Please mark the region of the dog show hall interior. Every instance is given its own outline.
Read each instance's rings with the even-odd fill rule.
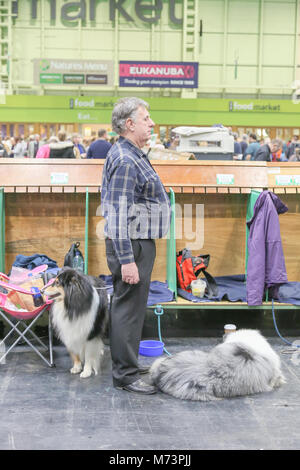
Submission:
[[[300,0],[97,0],[65,1],[0,0],[0,377],[0,395],[4,408],[0,449],[71,449],[142,450],[267,449],[299,449],[297,405],[300,375],[297,353],[300,322],[300,266],[299,257],[300,203]],[[117,221],[123,200],[113,199],[122,192],[133,196],[128,212],[113,236],[105,231],[112,221],[105,210],[104,199],[111,200]],[[124,320],[131,302],[117,303],[130,292],[136,295],[132,316],[144,305],[135,335]],[[149,290],[138,290],[148,282],[142,268],[154,257]],[[289,432],[278,433],[286,411],[289,415]],[[129,338],[126,345],[113,339],[122,331]],[[36,429],[24,436],[30,414]],[[156,257],[145,245],[155,238]],[[155,219],[152,203],[164,208]],[[20,422],[10,413],[14,401]],[[24,404],[14,392],[24,389]],[[118,331],[115,325],[117,305],[120,313]],[[237,431],[229,433],[229,421],[234,423]],[[125,243],[118,234],[126,227]],[[208,434],[200,432],[202,418]],[[168,233],[161,236],[162,226],[168,226]],[[48,432],[45,442],[38,437]]]

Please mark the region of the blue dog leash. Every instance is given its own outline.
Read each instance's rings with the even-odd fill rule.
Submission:
[[[273,321],[276,332],[281,339],[287,344],[296,348],[296,349],[300,347],[300,345],[298,345],[294,343],[292,343],[285,339],[280,333],[278,329],[275,317],[274,305],[274,301],[272,298],[272,311]]]
[[[160,342],[164,342],[162,340],[161,333],[161,329],[160,318],[162,314],[163,316],[164,311],[161,305],[157,305],[155,309],[154,308],[154,313],[156,314],[158,322],[158,333]],[[171,356],[171,355],[167,350],[165,347],[163,349],[165,353],[169,356]]]

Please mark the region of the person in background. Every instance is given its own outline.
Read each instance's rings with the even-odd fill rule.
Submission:
[[[171,150],[175,150],[176,152],[176,150],[179,145],[179,136],[174,134],[171,136],[171,140],[170,145],[168,148]]]
[[[36,155],[36,158],[49,158],[50,154],[50,144],[53,143],[58,143],[58,138],[55,136],[51,136],[46,144],[40,146]]]
[[[4,149],[2,157],[5,158],[9,158],[11,153],[11,146],[12,146],[10,137],[6,136],[2,141],[3,149]]]
[[[295,153],[292,155],[291,156],[288,161],[300,161],[300,148],[295,148]]]
[[[282,151],[285,155],[287,154],[288,146],[286,142],[284,141],[282,141]]]
[[[295,154],[295,149],[299,147],[300,147],[300,144],[298,135],[294,135],[292,140],[289,146],[288,147],[286,155],[287,159],[290,160],[290,157]]]
[[[76,150],[75,150],[73,142],[66,140],[66,135],[65,131],[61,130],[58,133],[58,142],[54,142],[49,144],[50,148],[50,151],[49,158],[76,158]]]
[[[27,156],[27,146],[25,141],[20,137],[16,137],[15,136],[14,141],[12,148],[12,155],[10,155],[14,158],[23,158]]]
[[[87,154],[90,144],[91,143],[89,138],[83,138],[82,142],[83,146],[85,149],[85,157],[83,158],[86,158]]]
[[[165,148],[160,139],[158,138],[157,137],[156,142],[154,146],[154,149],[165,150]]]
[[[10,150],[9,157],[11,158],[15,157],[14,156],[13,150],[15,146],[17,143],[17,138],[13,136],[13,137],[10,138]]]
[[[3,141],[0,141],[0,157],[3,158],[8,158],[9,155],[8,154],[7,149],[4,144]]]
[[[272,161],[272,153],[276,153],[281,147],[281,141],[278,139],[274,139],[263,145],[262,145],[256,153],[254,159],[256,161],[268,161],[268,162]]]
[[[171,211],[169,197],[159,177],[142,149],[150,138],[154,123],[150,117],[147,102],[135,97],[120,99],[114,106],[112,117],[112,126],[114,131],[120,135],[118,141],[107,155],[103,169],[101,191],[101,212],[105,219],[104,233],[105,237],[107,263],[112,275],[114,293],[112,297],[110,313],[110,345],[113,368],[112,369],[114,387],[132,392],[147,394],[155,393],[156,389],[141,379],[140,374],[147,373],[147,368],[141,368],[138,364],[139,347],[146,311],[152,270],[156,254],[155,239],[163,237],[169,231]]]
[[[283,144],[281,140],[279,139],[275,139],[278,140],[278,145],[280,145],[279,148],[271,153],[271,160],[272,162],[287,161],[284,150],[283,149]]]
[[[77,148],[81,159],[86,157],[86,150],[84,146],[83,146],[81,142],[81,138],[79,134],[76,133],[72,135],[72,141],[75,147],[76,148]]]
[[[112,146],[107,140],[107,131],[104,129],[100,129],[98,132],[98,139],[91,143],[88,150],[86,159],[87,158],[97,158],[101,159],[101,158],[105,159],[108,153]]]
[[[40,145],[40,136],[39,134],[35,134],[35,135],[29,137],[28,148],[28,157],[31,158],[35,158],[39,149]]]
[[[242,154],[242,150],[240,142],[238,142],[238,134],[236,132],[232,133],[232,134],[234,138],[234,155],[240,155]]]
[[[13,156],[11,155],[12,151],[12,146],[13,144],[12,139],[14,139],[8,136],[6,136],[3,141],[3,144],[7,152],[8,156]]]
[[[240,143],[242,151],[243,156],[243,160],[244,159],[246,148],[247,150],[248,144],[248,138],[247,134],[243,134],[242,139]]]
[[[28,144],[26,140],[25,139],[24,135],[21,135],[21,141],[22,151],[23,157],[28,157]]]
[[[257,141],[257,139],[256,134],[252,133],[250,133],[249,138],[249,144],[245,152],[245,155],[244,160],[254,160],[255,155],[259,148],[260,148],[260,144]]]

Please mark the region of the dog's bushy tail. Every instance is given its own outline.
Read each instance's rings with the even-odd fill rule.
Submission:
[[[271,391],[274,385],[274,379],[277,373],[275,365],[268,356],[258,353],[250,347],[238,342],[234,343],[223,344],[215,348],[209,356],[208,363],[212,385],[213,392],[216,397],[228,397],[241,396]]]

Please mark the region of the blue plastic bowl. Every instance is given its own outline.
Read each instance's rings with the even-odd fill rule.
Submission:
[[[159,341],[151,340],[140,341],[139,352],[139,354],[145,356],[158,356],[162,354],[163,353],[164,343]]]

